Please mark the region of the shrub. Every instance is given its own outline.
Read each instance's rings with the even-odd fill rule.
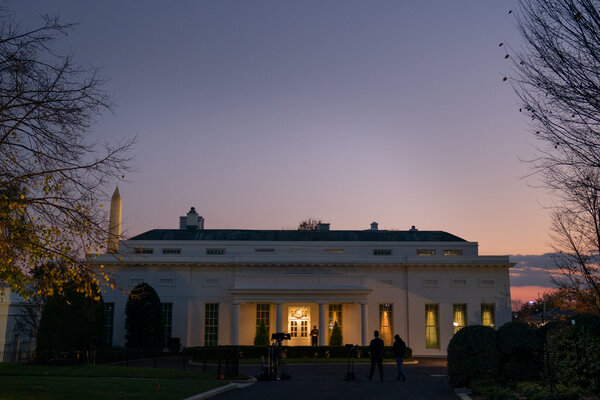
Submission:
[[[548,336],[548,345],[550,360],[553,369],[558,373],[556,374],[560,382],[568,386],[576,385],[595,392],[600,390],[600,338],[587,331],[580,329],[577,325],[574,327],[565,327],[551,332]]]
[[[164,342],[162,324],[162,308],[159,297],[154,289],[146,283],[141,283],[133,288],[128,297],[126,305],[126,347],[136,349],[159,349],[163,347]]]
[[[256,332],[254,340],[254,345],[261,346],[265,346],[269,345],[269,336],[267,328],[264,322],[261,322],[257,328],[256,327]]]
[[[333,327],[332,330],[330,338],[330,343],[329,341],[330,346],[342,346],[343,342],[342,332],[337,322],[335,322]]]
[[[496,377],[499,371],[498,360],[498,352],[495,331],[489,327],[477,325],[465,327],[456,333],[450,342],[448,348],[448,373],[451,384],[455,386],[468,386],[473,380],[489,377]]]
[[[542,341],[536,333],[535,329],[522,322],[509,322],[500,327],[496,333],[496,337],[499,354],[499,361],[500,373],[503,379],[510,381],[531,380],[538,379],[542,370]]]
[[[179,353],[181,350],[181,342],[180,338],[176,337],[172,337],[167,340],[167,347],[170,353]]]
[[[105,344],[104,331],[104,304],[102,300],[95,300],[69,287],[64,294],[55,294],[48,299],[43,309],[38,331],[36,349],[36,360],[44,361],[54,357],[54,353],[73,353],[79,351],[102,348]]]

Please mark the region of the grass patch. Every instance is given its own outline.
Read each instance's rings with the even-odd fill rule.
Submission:
[[[226,384],[226,382],[214,379],[214,375],[200,372],[126,367],[115,367],[94,365],[76,366],[56,366],[13,364],[0,364],[0,384],[2,399],[27,400],[47,399],[51,400],[72,399],[98,400],[103,399],[175,399],[179,400]]]

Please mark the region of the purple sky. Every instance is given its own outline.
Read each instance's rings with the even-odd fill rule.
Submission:
[[[117,107],[114,114],[105,114],[94,127],[94,135],[114,141],[137,135],[136,160],[138,172],[118,184],[123,198],[124,226],[130,235],[158,227],[177,228],[179,218],[193,205],[206,220],[206,228],[294,229],[302,218],[315,217],[331,223],[332,229],[365,229],[376,220],[382,229],[406,229],[415,224],[419,229],[444,230],[480,244],[480,254],[540,254],[548,251],[548,195],[533,187],[535,179],[520,179],[530,171],[521,160],[533,154],[526,120],[519,113],[515,94],[502,77],[511,73],[501,42],[520,47],[514,24],[513,1],[233,1],[6,1],[24,26],[36,26],[41,13],[60,15],[63,21],[80,23],[64,43],[80,61],[101,67]]]

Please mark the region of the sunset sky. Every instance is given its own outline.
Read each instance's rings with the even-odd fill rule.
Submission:
[[[517,264],[512,273],[513,297],[524,287],[551,287],[546,272],[549,267],[549,207],[553,203],[524,163],[535,155],[534,142],[510,84],[510,63],[504,58],[508,46],[498,47],[500,41],[517,49],[522,44],[514,26],[514,1],[177,1],[6,1],[3,7],[13,10],[24,28],[40,25],[40,14],[59,15],[63,21],[79,23],[67,38],[60,38],[59,47],[72,52],[78,60],[101,68],[116,107],[114,113],[106,113],[95,123],[93,135],[98,141],[137,137],[135,152],[137,172],[118,182],[123,201],[124,228],[129,235],[155,228],[177,228],[178,220],[192,205],[206,218],[206,228],[294,229],[302,218],[315,217],[331,223],[332,229],[367,229],[373,220],[383,229],[407,229],[412,225],[424,230],[444,230],[479,244],[480,254],[509,254]],[[539,288],[518,296],[526,300]]]

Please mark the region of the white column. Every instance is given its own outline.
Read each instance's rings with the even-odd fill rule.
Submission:
[[[276,332],[282,332],[282,318],[283,320],[282,313],[282,304],[280,303],[276,303]]]
[[[323,346],[327,345],[326,340],[328,328],[325,321],[325,305],[324,303],[320,303],[318,304],[319,314],[319,340],[318,344],[322,346]]]
[[[368,342],[368,338],[367,334],[368,330],[368,319],[367,304],[365,303],[361,303],[361,341],[363,346],[365,346],[369,344]]]
[[[231,345],[239,345],[239,332],[240,310],[240,303],[233,303],[232,308],[232,312],[231,335]]]

